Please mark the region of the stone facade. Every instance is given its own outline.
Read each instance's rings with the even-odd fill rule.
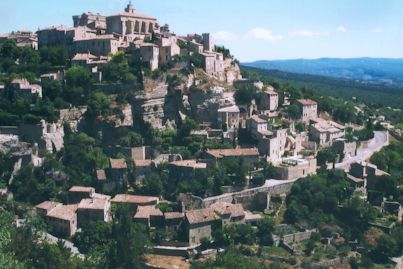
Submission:
[[[310,140],[316,142],[319,147],[328,147],[332,145],[335,140],[340,138],[344,136],[344,131],[345,127],[333,121],[317,118],[316,120],[311,119],[313,122],[310,127]]]
[[[15,97],[16,96],[26,98],[31,98],[36,96],[37,97],[42,98],[42,87],[39,85],[34,84],[30,84],[26,79],[15,79],[10,83],[10,87],[9,87]]]
[[[206,209],[189,211],[185,213],[185,220],[184,224],[187,231],[189,243],[191,246],[199,244],[203,238],[207,238],[207,239],[211,238],[212,230],[212,225],[216,222],[217,218],[213,209],[210,208]]]
[[[98,35],[96,36],[91,36],[87,38],[76,39],[73,44],[73,49],[75,53],[90,53],[95,56],[107,56],[111,54],[115,54],[118,50],[120,43],[118,38],[116,38],[112,35]]]
[[[317,162],[316,158],[303,159],[295,157],[283,159],[282,163],[276,166],[275,166],[277,177],[282,180],[293,180],[308,176],[309,175],[316,174]]]
[[[271,112],[277,110],[279,105],[279,97],[278,93],[274,91],[274,88],[269,88],[268,90],[261,93],[260,96],[260,101],[258,105],[259,110]]]
[[[297,104],[301,107],[302,117],[302,121],[307,124],[309,124],[310,120],[314,120],[317,119],[318,115],[317,106],[317,102],[307,99],[299,99],[301,100],[297,100]]]
[[[337,152],[342,152],[342,155],[343,153],[345,159],[347,159],[351,157],[356,156],[357,144],[355,141],[351,142],[349,142],[344,139],[336,139],[333,144],[333,148],[335,148]]]
[[[86,12],[88,13],[84,13],[81,15],[77,15],[73,16],[73,21],[74,27],[85,26],[91,29],[96,30],[97,30],[99,34],[101,34],[105,33],[107,27],[106,26],[106,16],[104,16],[98,13],[95,14],[90,12]]]
[[[98,221],[109,222],[111,219],[111,212],[110,196],[95,194],[90,198],[82,199],[78,205],[77,212],[77,220],[79,228],[83,228],[87,227],[90,222],[94,221]]]
[[[240,118],[240,112],[239,107],[234,105],[230,107],[226,107],[218,109],[218,115],[217,124],[218,128],[228,129],[230,128],[237,129],[239,128]]]
[[[219,161],[226,159],[227,160],[231,160],[238,163],[242,160],[244,165],[249,168],[253,168],[259,161],[259,153],[257,148],[239,148],[235,149],[219,149],[209,150],[204,154],[209,164],[215,166],[217,165]]]

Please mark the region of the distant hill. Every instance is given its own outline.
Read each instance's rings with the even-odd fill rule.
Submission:
[[[336,78],[323,76],[304,74],[293,73],[275,70],[269,70],[250,67],[242,65],[241,68],[243,71],[254,72],[262,76],[269,81],[277,81],[285,83],[290,83],[297,87],[307,87],[322,95],[350,99],[354,96],[358,100],[366,103],[378,106],[389,106],[403,109],[403,85],[393,85],[373,83],[364,83],[360,81],[342,78]]]
[[[307,59],[283,60],[265,61],[265,60],[248,63],[242,63],[242,65],[252,67],[271,70],[278,70],[288,72],[342,78],[364,81],[368,83],[397,84],[403,84],[403,59],[375,58],[353,58],[349,59],[327,58],[309,60]]]

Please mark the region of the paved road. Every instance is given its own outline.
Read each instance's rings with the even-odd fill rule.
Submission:
[[[358,162],[367,160],[375,153],[379,151],[385,146],[389,144],[388,134],[387,132],[379,131],[375,131],[374,134],[375,134],[374,139],[367,148],[361,148],[357,151],[357,155],[348,159],[347,159],[341,163],[336,164],[336,168],[345,170],[349,169],[350,165],[355,162]]]

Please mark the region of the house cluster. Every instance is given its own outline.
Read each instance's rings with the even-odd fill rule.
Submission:
[[[36,34],[31,31],[15,31],[17,32],[13,32],[6,34],[0,35],[0,44],[3,43],[8,40],[15,40],[17,46],[21,47],[25,47],[26,46],[31,47],[36,50],[38,49],[38,39]]]
[[[167,24],[161,26],[154,17],[139,13],[130,2],[122,13],[106,16],[89,12],[73,16],[73,26],[56,26],[40,29],[35,33],[27,32],[18,32],[0,37],[0,42],[9,38],[16,39],[19,45],[28,44],[36,49],[43,47],[58,46],[64,46],[68,48],[73,65],[86,66],[101,79],[101,66],[109,61],[110,56],[121,50],[131,50],[137,59],[148,64],[152,71],[173,60],[174,57],[195,55],[201,61],[201,66],[207,74],[229,83],[241,78],[239,67],[235,65],[231,59],[225,59],[223,53],[215,52],[212,34],[206,33],[201,35],[195,34],[190,34],[186,36],[178,36],[172,32]]]
[[[35,100],[35,98],[42,98],[42,88],[40,85],[36,84],[32,84],[26,79],[13,79],[9,84],[7,87],[4,85],[0,85],[0,96],[4,95],[9,94],[14,97],[18,97],[23,98],[29,100]]]
[[[241,204],[233,204],[225,202],[217,202],[211,205],[209,208],[196,210],[183,210],[180,212],[162,212],[157,205],[161,202],[158,197],[132,195],[126,194],[118,194],[114,197],[109,196],[96,193],[94,188],[88,187],[74,186],[69,191],[68,199],[69,203],[65,205],[61,203],[53,201],[45,201],[35,206],[37,215],[41,217],[51,229],[52,233],[59,236],[72,237],[81,229],[85,229],[91,221],[100,221],[107,222],[111,221],[111,208],[113,205],[118,206],[127,206],[133,214],[133,222],[141,223],[151,228],[165,228],[169,232],[185,231],[187,243],[191,246],[199,244],[203,238],[211,238],[213,229],[215,224],[220,222],[224,225],[232,223],[244,223],[246,213]]]

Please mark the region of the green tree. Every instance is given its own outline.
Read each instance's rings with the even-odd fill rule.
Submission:
[[[257,222],[257,237],[259,240],[260,245],[269,246],[273,245],[273,242],[272,233],[274,230],[275,221],[271,218],[267,217],[264,217],[264,218]]]

